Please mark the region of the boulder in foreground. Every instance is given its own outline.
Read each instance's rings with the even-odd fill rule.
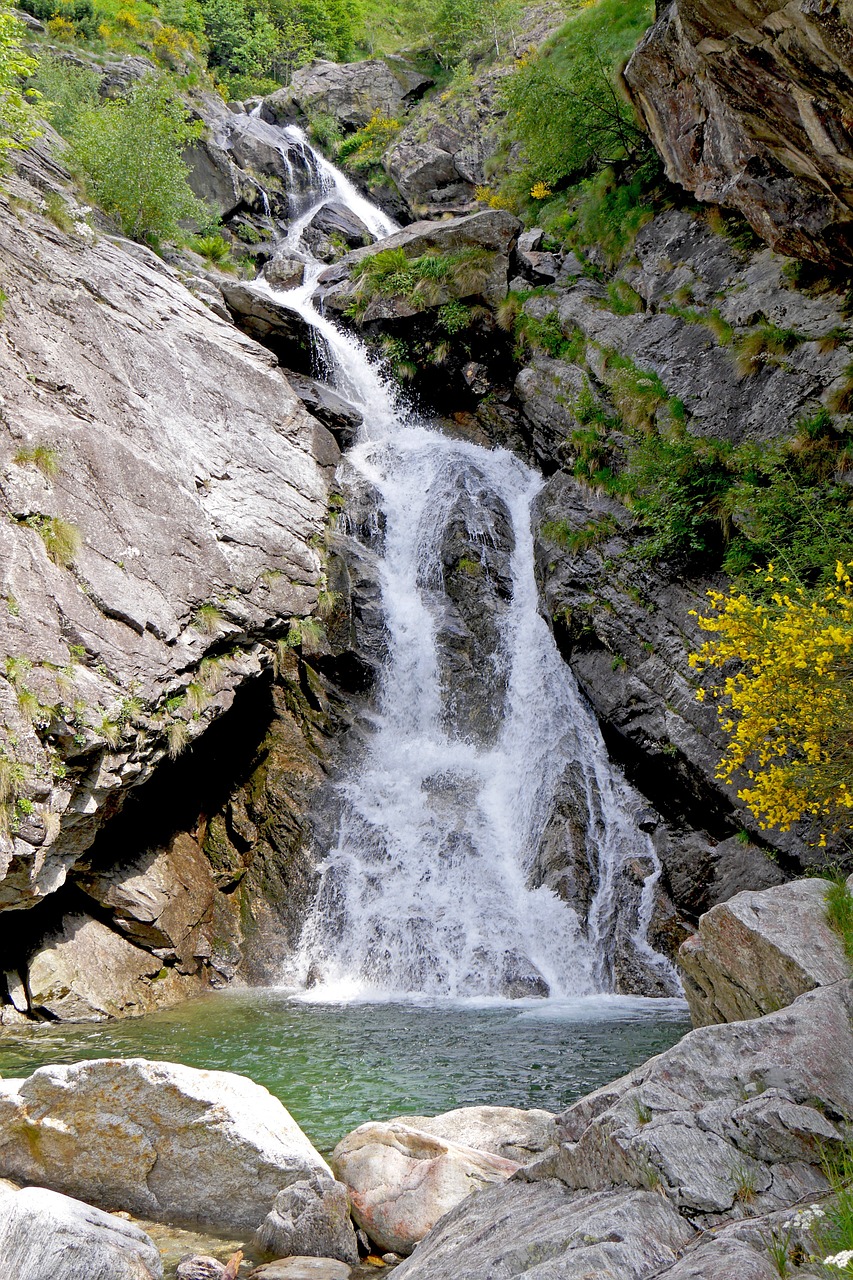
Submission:
[[[3,1276],[13,1280],[162,1280],[163,1270],[159,1253],[151,1238],[136,1225],[66,1196],[38,1187],[27,1187],[21,1190],[0,1192],[0,1262]]]
[[[252,1233],[284,1187],[313,1175],[333,1181],[330,1169],[280,1102],[264,1088],[239,1075],[141,1059],[121,1060],[103,1059],[41,1068],[26,1080],[0,1081],[0,1175],[29,1183],[46,1184],[59,1191],[156,1221],[197,1224],[240,1233]]]
[[[346,1187],[322,1173],[315,1173],[308,1178],[297,1180],[278,1194],[270,1211],[259,1227],[256,1238],[259,1245],[266,1253],[276,1257],[307,1256],[336,1260],[353,1265],[358,1262],[358,1247],[350,1215],[350,1208]]]
[[[364,1124],[345,1137],[331,1156],[336,1172],[349,1191],[354,1219],[381,1249],[406,1255],[449,1210],[475,1191],[510,1177],[519,1167],[518,1163],[457,1143],[448,1141],[398,1122]]]
[[[457,1144],[462,1144],[522,1164],[538,1157],[557,1142],[556,1116],[549,1111],[484,1105],[458,1108],[434,1117],[410,1115],[397,1117],[390,1122],[405,1125]]]

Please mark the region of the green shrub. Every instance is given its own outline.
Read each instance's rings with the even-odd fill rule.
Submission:
[[[23,48],[26,30],[20,20],[13,15],[4,0],[0,0],[0,172],[4,168],[10,151],[25,145],[39,135],[35,106],[25,98],[21,86],[22,82],[31,77],[36,67],[36,61],[25,54]]]
[[[367,170],[381,165],[383,156],[400,131],[401,126],[400,122],[384,115],[378,110],[373,113],[368,123],[345,139],[338,145],[337,156],[347,167],[357,170]]]
[[[348,313],[359,319],[373,298],[380,296],[403,296],[417,310],[440,305],[450,292],[465,297],[476,295],[486,284],[493,268],[495,253],[474,247],[446,253],[432,249],[417,257],[408,258],[403,248],[382,250],[363,259],[356,265],[353,272],[357,287]],[[457,319],[461,318],[461,312],[455,311]]]
[[[203,216],[204,208],[187,186],[188,169],[181,156],[185,145],[200,134],[203,125],[190,122],[186,108],[164,76],[148,75],[136,84],[127,100],[111,100],[79,113],[70,135],[74,157],[87,175],[95,197],[103,209],[117,218],[124,233],[133,239],[153,241],[177,235],[180,221]]]
[[[581,9],[539,53],[508,77],[501,95],[510,133],[521,144],[528,168],[529,185],[538,180],[554,187],[645,151],[650,145],[635,123],[632,107],[617,86],[617,69],[653,18],[653,6],[644,0],[604,0]]]
[[[81,112],[94,108],[99,102],[98,89],[100,78],[96,72],[88,68],[76,66],[45,54],[40,58],[35,72],[28,84],[44,96],[43,109],[54,128],[62,135],[67,137]]]

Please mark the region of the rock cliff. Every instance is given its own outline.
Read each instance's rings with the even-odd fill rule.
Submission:
[[[148,250],[91,229],[65,175],[44,144],[28,154],[0,197],[4,303],[0,357],[3,527],[0,689],[3,725],[0,909],[13,912],[5,946],[7,969],[21,964],[15,937],[46,928],[43,912],[21,926],[21,913],[55,894],[90,855],[100,831],[148,780],[224,716],[234,731],[245,692],[270,676],[290,620],[309,615],[317,602],[329,483],[340,454],[329,431],[305,412],[271,355],[191,296],[175,272]],[[194,987],[211,956],[215,890],[230,874],[208,865],[192,844],[173,842],[167,809],[181,798],[160,793],[161,840],[146,852],[126,829],[122,875],[110,871],[110,856],[88,870],[74,922],[59,923],[58,946],[79,972],[81,939],[97,936],[107,968],[127,969],[135,995],[119,1002],[136,1012]],[[52,967],[33,976],[41,1005],[55,1015],[83,997]]]
[[[703,200],[738,208],[758,233],[779,252],[834,265],[853,261],[850,232],[853,215],[853,48],[850,5],[844,0],[792,0],[784,5],[775,0],[675,0],[665,8],[632,57],[625,73],[634,101],[671,178]]]

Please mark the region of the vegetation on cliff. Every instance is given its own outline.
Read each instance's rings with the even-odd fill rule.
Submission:
[[[698,671],[721,671],[723,681],[714,688],[722,728],[730,741],[717,776],[726,781],[745,775],[750,782],[738,792],[764,828],[771,826],[786,831],[806,814],[822,829],[853,831],[853,692],[853,582],[844,564],[837,562],[834,583],[810,594],[770,566],[761,577],[772,592],[768,600],[754,601],[742,592],[710,592],[713,613],[698,620],[701,628],[714,635],[690,661]]]

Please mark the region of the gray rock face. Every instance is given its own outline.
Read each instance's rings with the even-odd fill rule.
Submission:
[[[14,1192],[0,1191],[0,1258],[7,1274],[17,1280],[162,1280],[163,1270],[159,1253],[153,1241],[136,1225],[64,1195],[38,1187],[28,1187]]]
[[[692,1220],[709,1225],[744,1216],[746,1202],[753,1214],[771,1212],[823,1191],[827,1184],[821,1169],[821,1152],[840,1142],[837,1122],[853,1100],[852,1030],[853,984],[846,981],[805,994],[783,1011],[750,1021],[702,1028],[628,1075],[581,1100],[561,1116],[562,1143],[558,1155],[526,1167],[523,1176],[532,1180],[557,1176],[576,1191],[600,1190],[612,1185],[655,1186]]]
[[[358,1263],[358,1251],[355,1233],[350,1216],[350,1208],[347,1190],[340,1182],[332,1181],[326,1176],[319,1175],[294,1182],[278,1194],[269,1213],[259,1227],[256,1237],[258,1245],[269,1255],[288,1257],[292,1255],[332,1259],[352,1265]]]
[[[758,892],[741,892],[701,917],[697,933],[685,941],[677,956],[685,977],[685,990],[695,1026],[753,1018],[783,1007],[814,987],[839,982],[848,976],[849,967],[839,935],[827,923],[825,896],[830,882],[820,879],[806,879]]]
[[[17,336],[0,354],[0,392],[4,407],[0,446],[0,503],[6,515],[0,530],[2,652],[19,660],[0,677],[0,706],[20,796],[32,809],[0,836],[0,909],[32,905],[57,889],[131,786],[144,781],[172,746],[195,739],[233,700],[234,691],[262,670],[265,650],[291,616],[308,613],[316,599],[320,561],[309,541],[322,530],[326,507],[325,467],[334,465],[338,452],[327,431],[307,415],[268,353],[216,317],[184,289],[177,275],[146,249],[102,237],[95,247],[86,228],[63,233],[42,215],[38,183],[61,184],[62,173],[39,152],[21,155],[21,176],[9,180],[0,227],[7,328]],[[232,649],[198,715],[186,706],[187,687],[198,682],[201,659],[227,639]],[[54,449],[60,472],[48,476],[25,457],[35,448]],[[24,202],[17,217],[7,204],[12,194]]]
[[[757,232],[780,252],[830,263],[851,261],[850,228],[853,206],[853,164],[848,122],[853,111],[853,79],[849,12],[835,4],[801,4],[781,9],[773,3],[754,4],[739,0],[721,6],[710,0],[676,0],[665,8],[628,63],[626,78],[636,104],[665,163],[668,176],[704,200],[737,207]]]
[[[365,125],[376,111],[392,119],[404,114],[433,82],[401,59],[389,58],[346,64],[318,60],[296,71],[288,88],[280,90],[263,101],[262,118],[276,124],[291,123],[300,116],[330,115],[346,129],[358,129]]]
[[[463,1202],[447,1215],[394,1274],[406,1280],[491,1280],[498,1275],[504,1280],[586,1280],[590,1277],[618,1276],[620,1280],[636,1280],[656,1274],[675,1259],[694,1231],[664,1198],[646,1191],[573,1195],[563,1184],[554,1180],[532,1186],[516,1181],[483,1192]]]
[[[132,1059],[93,1061],[40,1069],[24,1081],[3,1081],[0,1090],[0,1172],[24,1182],[37,1182],[157,1221],[196,1223],[218,1230],[252,1233],[281,1190],[308,1178],[333,1178],[326,1164],[278,1100],[248,1079],[231,1073],[200,1071],[180,1065]]]

